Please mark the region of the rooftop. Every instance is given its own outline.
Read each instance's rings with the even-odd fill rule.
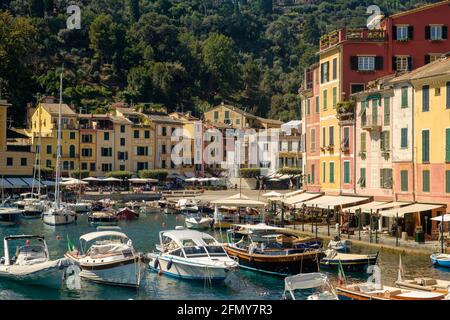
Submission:
[[[60,105],[56,103],[41,103],[40,106],[46,111],[52,115],[58,115],[59,111],[59,107]],[[66,104],[62,104],[61,107],[61,114],[67,116],[76,116],[77,114]]]
[[[447,55],[426,65],[412,71],[399,76],[395,78],[390,81],[392,84],[410,81],[412,80],[416,80],[450,74],[450,59]]]

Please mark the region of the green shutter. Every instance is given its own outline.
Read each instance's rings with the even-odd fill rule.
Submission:
[[[445,156],[446,162],[450,163],[450,128],[447,128],[446,131],[446,158]]]
[[[403,87],[401,90],[402,95],[402,99],[401,106],[403,108],[407,108],[408,106],[408,89],[407,87]]]
[[[324,90],[323,93],[323,109],[326,110],[327,108],[327,90]]]
[[[335,87],[333,87],[333,106],[334,108],[337,104],[337,88]]]
[[[385,126],[390,125],[390,97],[385,97],[384,100],[384,124]]]
[[[323,127],[322,138],[322,144],[324,148],[326,145],[326,129],[327,128]]]
[[[326,162],[323,162],[323,168],[322,173],[323,171],[322,175],[323,173],[323,178],[322,180],[324,184],[326,181]]]
[[[361,150],[362,152],[366,152],[366,132],[362,132],[361,135]]]
[[[406,148],[408,147],[407,132],[408,134],[407,128],[402,128],[401,131],[401,148]]]
[[[430,171],[428,170],[423,170],[422,174],[423,182],[423,192],[430,192]]]
[[[423,130],[422,133],[422,162],[428,162],[430,161],[429,150],[429,130]]]
[[[319,96],[316,96],[315,100],[316,98],[316,113],[319,113]]]
[[[360,185],[361,187],[365,187],[366,183],[366,168],[360,168]]]
[[[330,183],[334,183],[334,163],[332,162],[330,162]]]
[[[408,190],[408,172],[407,170],[403,170],[400,172],[401,176],[401,191],[403,192],[407,192]]]
[[[344,183],[350,183],[350,162],[346,161],[344,163]]]
[[[378,100],[372,100],[372,123],[373,125],[378,124]]]
[[[446,193],[450,193],[450,170],[447,170],[446,173]]]
[[[315,182],[315,166],[313,163],[311,166],[311,179],[313,185]]]
[[[307,99],[307,115],[310,115],[310,99]]]

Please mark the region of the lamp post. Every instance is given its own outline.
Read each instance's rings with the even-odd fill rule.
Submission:
[[[399,243],[398,230],[398,213],[397,211],[396,218],[396,245],[398,248]]]
[[[328,236],[330,236],[330,208],[328,205],[327,212],[327,222]]]

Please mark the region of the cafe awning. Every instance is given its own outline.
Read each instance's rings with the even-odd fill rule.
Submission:
[[[282,202],[286,205],[293,205],[300,204],[306,201],[321,197],[322,195],[323,194],[304,193],[302,193],[282,200]]]
[[[361,212],[370,213],[372,209],[372,211],[376,211],[376,210],[372,208],[385,204],[387,202],[372,201],[374,202],[371,202],[355,206],[350,207],[345,209],[344,211],[354,213],[358,210],[359,210],[363,211]]]
[[[317,207],[322,209],[326,209],[328,208],[332,209],[337,206],[355,205],[360,204],[367,202],[370,199],[366,197],[340,196],[321,196],[323,197],[316,198],[312,200],[304,202],[307,207]]]
[[[287,198],[295,196],[306,192],[303,190],[298,190],[296,191],[295,191],[284,194],[284,198],[287,199]]]
[[[402,218],[405,214],[421,212],[445,207],[444,205],[434,204],[429,204],[415,203],[415,204],[393,209],[381,211],[379,212],[381,216],[386,217],[398,217]]]
[[[446,214],[444,215],[438,216],[431,219],[431,220],[440,222],[444,221],[445,222],[450,222],[450,214]]]
[[[19,178],[7,178],[8,182],[12,185],[12,188],[16,188],[19,189],[24,188],[28,188],[30,187],[26,182]]]

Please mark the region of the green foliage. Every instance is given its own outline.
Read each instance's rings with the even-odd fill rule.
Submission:
[[[155,170],[143,170],[139,171],[139,176],[140,178],[151,179],[158,179],[159,181],[163,181],[167,178],[168,174],[169,173],[165,170],[153,169]]]
[[[256,178],[260,176],[261,174],[261,168],[243,168],[239,170],[239,173],[240,177],[245,178]]]
[[[108,177],[111,177],[119,179],[128,179],[132,177],[133,173],[128,171],[111,171],[113,172],[109,172],[105,175]]]
[[[71,177],[73,178],[80,179],[84,179],[88,177],[89,177],[89,172],[85,171],[82,171],[76,170],[72,172],[71,173]]]
[[[279,174],[288,175],[295,175],[302,174],[302,172],[301,168],[291,167],[284,167],[286,168],[279,169],[278,172]]]

